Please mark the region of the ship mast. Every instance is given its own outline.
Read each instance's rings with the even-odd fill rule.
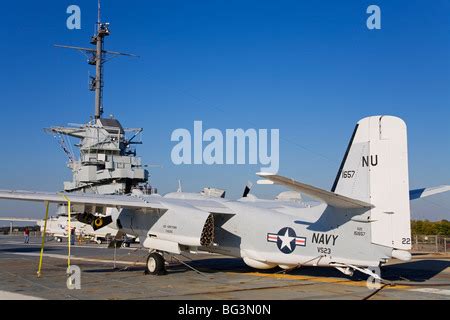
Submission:
[[[104,63],[111,59],[107,57],[110,56],[114,57],[119,56],[138,57],[137,55],[126,53],[110,51],[104,50],[104,38],[110,35],[109,24],[101,21],[101,5],[100,0],[98,0],[98,20],[97,20],[95,33],[91,40],[91,44],[96,46],[93,48],[86,48],[73,46],[59,45],[55,45],[56,47],[72,49],[80,51],[86,55],[88,64],[95,66],[96,69],[95,76],[90,78],[90,90],[95,92],[95,111],[94,116],[96,120],[101,119],[104,112],[103,103],[103,86],[104,88],[103,79]]]
[[[142,128],[124,128],[118,119],[112,117],[104,118],[103,97],[104,84],[103,79],[104,64],[113,58],[120,56],[129,56],[136,57],[135,55],[105,50],[104,45],[105,38],[110,35],[109,23],[102,22],[100,0],[98,0],[98,16],[94,34],[90,42],[94,47],[88,48],[56,45],[60,47],[78,50],[86,56],[88,64],[95,67],[95,77],[90,77],[90,90],[95,92],[95,108],[94,119],[85,124],[66,127],[55,126],[44,130],[60,139],[60,146],[69,157],[68,167],[72,170],[73,180],[64,182],[64,191],[103,194],[128,194],[137,188],[146,194],[156,191],[148,184],[149,173],[142,163],[141,158],[136,155],[136,149],[131,146],[142,143],[141,136]],[[71,143],[66,143],[64,139],[71,137],[80,140],[75,146],[79,152],[79,159],[66,146]]]
[[[104,38],[110,34],[108,29],[109,23],[101,23],[101,4],[100,0],[98,0],[98,18],[97,22],[96,35],[93,36],[91,43],[96,44],[96,51],[94,56],[96,69],[96,75],[91,86],[95,91],[95,119],[100,119],[103,114],[103,62],[104,64],[103,54]]]

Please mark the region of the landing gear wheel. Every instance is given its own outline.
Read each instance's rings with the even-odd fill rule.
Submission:
[[[147,274],[156,275],[162,275],[166,274],[165,263],[165,261],[162,255],[158,253],[152,253],[147,257],[146,269],[145,273]]]

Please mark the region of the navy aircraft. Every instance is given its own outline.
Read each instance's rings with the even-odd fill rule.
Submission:
[[[138,236],[144,247],[149,249],[146,272],[157,275],[165,273],[164,253],[179,254],[183,252],[200,251],[242,258],[247,265],[259,269],[270,269],[278,266],[286,270],[304,266],[333,267],[348,275],[357,270],[380,279],[373,269],[384,265],[391,257],[406,261],[411,260],[410,200],[421,198],[450,190],[450,186],[443,186],[429,189],[409,190],[407,131],[405,123],[400,118],[389,116],[373,116],[358,121],[331,191],[323,190],[276,174],[260,173],[260,184],[279,184],[320,201],[312,206],[287,194],[275,200],[262,200],[247,195],[236,201],[210,195],[179,192],[162,195],[145,195],[136,191],[129,195],[112,196],[88,194],[45,193],[16,191],[0,191],[0,199],[39,201],[50,203],[65,203],[90,207],[105,208],[112,219],[108,226],[127,234]],[[90,220],[87,212],[81,219]]]

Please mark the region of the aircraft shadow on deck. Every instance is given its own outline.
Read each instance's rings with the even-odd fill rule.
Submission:
[[[393,265],[389,265],[382,268],[382,277],[388,280],[393,281],[405,280],[413,282],[424,282],[429,280],[433,278],[442,272],[446,269],[450,267],[450,260],[436,260],[424,260],[401,263]]]
[[[352,277],[346,276],[336,269],[329,267],[301,267],[297,269],[286,271],[279,268],[268,270],[258,270],[248,267],[241,259],[233,258],[220,258],[218,259],[208,259],[196,260],[188,262],[190,266],[204,273],[209,274],[224,272],[241,273],[253,273],[257,272],[263,274],[285,274],[295,276],[301,276],[327,278],[336,278],[339,280],[366,281],[368,276],[356,271]],[[446,269],[450,267],[450,261],[446,260],[422,260],[420,261],[415,261],[386,266],[382,267],[382,277],[387,280],[393,281],[425,282],[435,277]],[[168,273],[190,271],[189,268],[183,265],[168,268]]]
[[[40,247],[33,246],[27,247],[21,246],[19,247],[3,249],[0,249],[0,252],[7,253],[39,253],[41,249],[40,248]],[[47,253],[50,251],[56,251],[59,249],[57,248],[46,247],[44,252]]]
[[[202,259],[190,261],[185,261],[191,268],[181,263],[172,265],[167,268],[168,274],[181,274],[192,271],[194,269],[205,274],[226,273],[235,273],[244,275],[248,273],[273,274],[314,277],[321,278],[333,278],[339,281],[345,280],[360,281],[366,281],[368,277],[367,275],[357,272],[351,277],[345,275],[333,268],[329,267],[302,267],[297,269],[286,271],[279,268],[268,270],[258,270],[248,267],[241,259],[235,258],[212,258],[210,259]],[[430,280],[450,266],[450,261],[442,260],[422,260],[396,264],[382,267],[382,277],[387,280],[395,281],[424,282]],[[119,266],[115,269],[111,266],[105,266],[104,268],[88,269],[82,271],[89,273],[105,273],[117,271],[124,272],[144,272],[145,267],[141,266]]]
[[[219,258],[215,259],[208,259],[196,260],[188,262],[189,265],[194,268],[205,274],[224,273],[236,273],[245,275],[247,273],[272,274],[285,274],[295,276],[308,276],[313,277],[336,278],[346,280],[352,279],[355,280],[365,280],[364,275],[360,276],[355,273],[355,277],[351,278],[332,268],[303,267],[293,270],[286,271],[280,268],[276,268],[268,270],[258,270],[247,266],[242,259],[234,258]],[[178,266],[167,269],[170,274],[172,271],[179,272],[185,272],[190,270],[189,268],[183,265]]]

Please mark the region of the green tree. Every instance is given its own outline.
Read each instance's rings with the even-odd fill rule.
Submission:
[[[446,220],[432,222],[428,220],[411,220],[411,230],[413,235],[433,235],[450,236],[450,222]]]

